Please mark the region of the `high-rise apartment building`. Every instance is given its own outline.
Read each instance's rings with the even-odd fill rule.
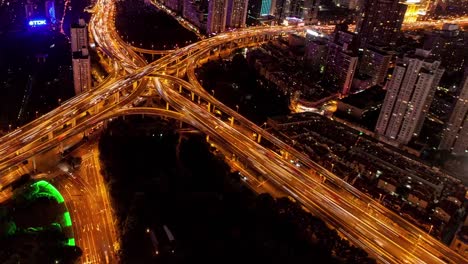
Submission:
[[[432,100],[433,93],[444,71],[443,69],[439,68],[441,62],[429,58],[429,52],[418,49],[415,54],[407,55],[402,59],[398,60],[390,80],[387,84],[387,93],[383,104],[380,113],[376,127],[377,134],[398,144],[407,144],[413,137],[418,135],[427,110]]]
[[[327,60],[325,70],[326,81],[335,86],[339,87],[341,91],[341,94],[345,95],[350,92],[353,79],[356,69],[358,61],[355,48],[356,34],[347,31],[336,30],[332,40],[328,44],[328,49]]]
[[[227,12],[226,19],[226,25],[231,28],[240,28],[245,27],[247,15],[248,1],[249,0],[228,0]]]
[[[431,53],[440,57],[442,65],[448,72],[462,72],[464,69],[464,65],[468,57],[468,49],[466,48],[468,44],[468,35],[464,34],[460,30],[458,25],[454,24],[444,24],[441,30],[434,30],[427,33],[424,39],[424,49],[431,50]]]
[[[441,142],[438,149],[444,149],[451,150],[455,154],[467,154],[468,150],[468,67],[465,71],[465,73],[460,92],[449,120],[445,129],[444,129]]]
[[[402,25],[406,9],[406,5],[402,4],[399,0],[363,0],[363,5],[356,26],[356,32],[359,36],[360,47],[363,48],[369,43],[374,44],[388,45],[395,42]]]
[[[219,33],[225,31],[226,26],[227,8],[228,4],[228,0],[211,0],[210,2],[209,0],[208,13],[207,22],[206,26],[206,30],[207,34]]]
[[[381,47],[368,45],[364,50],[362,58],[359,69],[359,73],[367,75],[371,77],[372,81],[371,80],[372,85],[383,84],[388,70],[390,65],[390,61],[392,57],[392,54],[385,50]]]
[[[83,48],[87,48],[88,44],[87,29],[86,23],[85,23],[84,19],[79,19],[78,23],[72,24],[71,29],[71,44],[72,52],[80,51]]]
[[[72,53],[72,62],[73,70],[74,86],[75,94],[81,93],[91,89],[91,64],[88,49],[83,47],[81,50]]]

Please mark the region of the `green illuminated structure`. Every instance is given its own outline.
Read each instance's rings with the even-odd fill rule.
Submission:
[[[64,198],[63,197],[57,189],[51,184],[46,181],[42,180],[31,185],[31,187],[38,187],[40,191],[41,190],[42,190],[48,193],[54,197],[57,201],[59,204],[64,202]]]
[[[31,185],[31,187],[35,189],[34,194],[39,196],[42,195],[50,195],[55,198],[56,202],[60,204],[64,203],[64,199],[62,195],[60,193],[53,185],[48,182],[44,180],[41,180]],[[69,211],[65,211],[63,214],[63,219],[64,227],[70,227],[71,229],[72,223],[72,222]],[[69,246],[75,246],[75,240],[72,236],[71,238],[68,238],[68,240],[65,244]],[[56,224],[58,223],[53,223]]]

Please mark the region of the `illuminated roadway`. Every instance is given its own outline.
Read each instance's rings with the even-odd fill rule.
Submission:
[[[78,133],[113,115],[132,114],[151,114],[171,116],[192,125],[231,151],[258,171],[263,173],[273,182],[309,209],[332,225],[354,243],[362,247],[374,257],[383,262],[396,263],[442,263],[439,257],[443,256],[453,263],[466,263],[467,261],[418,228],[412,225],[311,161],[303,154],[296,151],[213,98],[202,89],[192,75],[192,68],[199,56],[207,56],[211,50],[234,40],[268,34],[274,35],[287,30],[295,30],[289,27],[250,28],[216,36],[179,49],[156,61],[148,64],[120,39],[114,27],[115,5],[110,1],[99,0],[95,6],[90,26],[94,40],[102,51],[115,61],[116,75],[110,80],[94,90],[78,95],[51,112],[0,139],[0,168],[7,168],[39,153],[61,141],[60,137]],[[241,125],[259,134],[279,148],[289,153],[289,158],[284,158],[272,151],[263,147],[227,123],[217,118],[203,107],[193,102],[179,92],[174,84],[181,85],[226,114],[232,117]],[[147,88],[154,87],[164,100],[180,113],[148,108],[125,108]],[[66,124],[78,117],[84,118],[84,122],[71,125],[73,129],[64,128],[64,133],[53,133]],[[170,73],[181,74],[185,72],[189,75],[190,84],[178,78],[164,75]],[[300,169],[288,161],[291,159],[302,164]],[[156,78],[143,78],[152,75]],[[45,142],[39,142],[46,137]],[[138,81],[139,85],[132,85]]]
[[[460,25],[462,27],[468,25],[468,16],[465,16],[461,17],[446,19],[436,20],[422,21],[418,21],[411,23],[404,23],[402,27],[403,30],[410,30],[428,28],[437,28],[441,29],[443,24],[447,23]]]

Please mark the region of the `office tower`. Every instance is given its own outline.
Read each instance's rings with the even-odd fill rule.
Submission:
[[[359,68],[359,73],[367,75],[371,77],[372,81],[371,80],[372,85],[383,84],[389,68],[390,62],[392,55],[382,47],[369,45],[364,49],[361,62]]]
[[[401,28],[406,9],[406,5],[402,4],[397,0],[363,0],[363,6],[357,21],[356,32],[359,36],[360,47],[364,48],[368,43],[386,45],[393,44],[396,40]]]
[[[210,2],[209,0],[208,13],[206,29],[207,34],[210,34],[222,32],[225,30],[226,24],[227,8],[228,0],[211,0]]]
[[[336,30],[332,40],[328,44],[328,49],[327,60],[325,70],[326,81],[335,86],[340,88],[341,94],[345,95],[349,93],[357,65],[358,59],[355,48],[356,38],[355,34],[347,31]]]
[[[91,64],[88,49],[83,47],[81,50],[72,53],[72,60],[73,72],[74,84],[75,94],[81,93],[91,89]]]
[[[84,19],[79,19],[78,23],[72,24],[71,29],[71,44],[72,52],[75,52],[80,50],[83,48],[87,48],[88,44],[87,31],[86,23],[85,23]]]
[[[413,136],[418,136],[424,120],[427,109],[432,101],[432,97],[436,87],[444,71],[443,69],[439,68],[441,62],[429,58],[429,52],[421,50],[417,50],[414,54],[408,55],[402,59],[398,60],[390,80],[387,84],[387,93],[383,104],[380,113],[376,127],[377,134],[398,144],[407,144]]]
[[[261,3],[260,15],[263,16],[273,15],[274,13],[275,0],[262,0]]]
[[[444,149],[451,150],[455,154],[467,154],[468,150],[468,67],[465,71],[464,78],[461,85],[461,89],[453,110],[449,120],[445,129],[444,129],[441,142],[438,149]]]
[[[228,0],[227,12],[226,17],[226,25],[231,28],[238,28],[245,27],[247,15],[248,0]]]
[[[276,0],[276,11],[275,11],[277,19],[281,20],[281,21],[288,17],[293,17],[302,19],[307,24],[311,24],[317,22],[317,17],[319,6],[319,0]]]
[[[55,24],[56,22],[56,18],[55,9],[54,0],[48,0],[45,2],[45,6],[46,18],[51,22],[49,23]]]

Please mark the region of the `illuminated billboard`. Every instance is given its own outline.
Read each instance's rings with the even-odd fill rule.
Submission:
[[[39,19],[37,20],[30,20],[28,24],[30,25],[28,26],[34,27],[47,25],[47,21],[43,19]]]

